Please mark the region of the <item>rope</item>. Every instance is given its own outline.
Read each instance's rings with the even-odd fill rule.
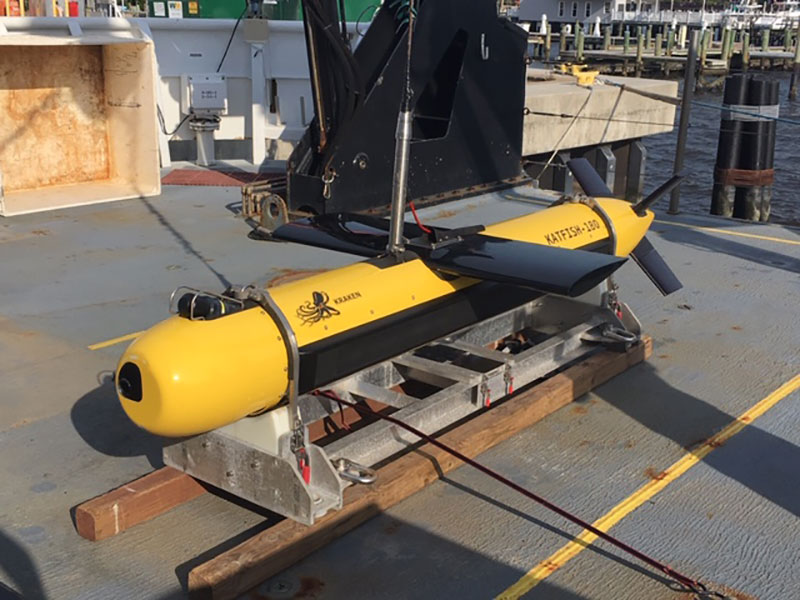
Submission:
[[[758,118],[764,120],[768,120],[795,125],[800,125],[800,121],[778,116],[773,116],[764,114],[726,105],[715,104],[697,100],[690,101],[694,105],[721,111],[731,112]],[[680,106],[682,102],[682,98],[676,98],[638,89],[630,86],[605,79],[598,79],[601,83],[621,88],[624,91],[673,105]]]
[[[590,120],[605,121],[609,123],[618,123],[655,126],[669,126],[673,123],[666,122],[625,119],[616,119],[612,117],[590,116],[573,115],[562,113],[551,113],[540,111],[535,111],[525,108],[523,112],[526,115],[530,115],[550,117],[564,119],[577,117],[580,120]],[[740,135],[744,136],[751,135],[762,135],[755,131],[741,131]]]
[[[681,99],[652,92],[632,87],[626,84],[622,84],[605,78],[598,78],[598,81],[604,84],[620,88],[622,91],[626,91],[645,97],[673,105],[680,106],[681,102]]]
[[[344,404],[353,408],[364,416],[378,417],[411,433],[479,471],[585,529],[675,580],[699,597],[727,600],[727,596],[715,591],[711,591],[701,582],[683,574],[668,565],[653,558],[625,543],[529,490],[491,469],[431,436],[392,416],[376,412],[367,405],[344,400],[331,390],[316,390],[313,394],[325,397],[338,403]]]
[[[573,119],[607,121],[619,123],[663,126],[672,125],[672,123],[666,122],[651,121],[624,119],[616,119],[612,117],[606,117],[585,115],[577,115],[562,113],[556,113],[532,110],[525,107],[523,112],[525,116],[529,115],[555,117],[563,119],[573,118]]]
[[[777,116],[767,115],[738,108],[727,105],[718,105],[695,100],[693,100],[691,104],[708,108],[751,116],[763,120],[769,120],[796,125],[800,125],[800,121]]]
[[[589,93],[583,103],[562,134],[555,146],[551,154],[535,181],[538,183],[540,178],[551,164],[558,152],[562,143],[574,124],[576,122],[587,105],[593,93],[594,89],[593,87],[589,87]]]

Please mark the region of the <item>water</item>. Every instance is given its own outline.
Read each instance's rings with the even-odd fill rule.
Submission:
[[[688,175],[681,186],[681,199],[680,208],[682,212],[709,214],[720,122],[720,112],[714,109],[692,105],[684,165]],[[800,126],[787,123],[779,122],[776,129],[775,176],[773,187],[771,222],[800,224]],[[646,180],[648,193],[672,175],[677,134],[677,117],[674,132],[644,138],[643,142],[647,150]],[[800,100],[789,102],[788,97],[790,74],[785,72],[754,72],[757,77],[780,81],[780,116],[800,121]],[[720,91],[696,94],[695,99],[719,105],[722,99]],[[668,200],[662,199],[656,207],[665,210]]]

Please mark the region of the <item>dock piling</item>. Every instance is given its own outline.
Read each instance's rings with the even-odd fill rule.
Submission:
[[[760,221],[762,198],[762,185],[756,181],[764,171],[764,163],[766,156],[766,119],[750,119],[743,122],[741,127],[742,141],[740,148],[738,171],[744,171],[743,177],[738,177],[733,214],[734,218],[742,218],[753,221]],[[754,77],[749,80],[747,88],[747,96],[745,104],[754,112],[760,112],[760,109],[768,104],[769,86],[766,80]],[[734,115],[738,120],[743,117]]]
[[[798,39],[794,49],[793,68],[790,82],[789,95],[789,100],[795,100],[797,97],[797,91],[798,77],[800,77],[800,35]]]
[[[662,52],[662,43],[663,41],[661,33],[657,33],[655,36],[654,57],[660,57]]]
[[[711,214],[729,217],[733,216],[736,187],[729,179],[727,174],[738,167],[742,136],[742,127],[744,122],[736,114],[729,111],[722,111],[721,118],[711,203]],[[723,91],[723,107],[744,105],[747,95],[748,77],[741,74],[727,76]]]
[[[577,63],[584,63],[584,52],[585,36],[584,32],[582,28],[578,27],[576,31],[576,59]]]
[[[623,52],[624,54],[628,54],[630,49],[630,32],[629,28],[626,27],[624,31],[623,44]]]
[[[727,63],[728,59],[729,51],[729,47],[731,35],[731,30],[726,27],[722,29],[722,38],[721,43],[720,58]]]
[[[742,58],[743,70],[746,71],[749,69],[750,55],[750,33],[746,31],[743,33],[742,40]]]
[[[688,27],[686,24],[681,24],[679,29],[678,38],[678,46],[683,50],[686,46]]]
[[[566,50],[566,31],[563,25],[561,26],[559,37],[559,59],[562,59]]]
[[[607,51],[610,50],[611,44],[611,33],[612,25],[607,25],[603,31],[603,50]]]
[[[550,61],[552,57],[551,53],[552,45],[552,27],[549,21],[546,25],[545,35],[544,50],[544,57],[546,62]]]
[[[700,45],[700,68],[701,74],[705,67],[706,62],[707,58],[707,54],[710,43],[712,33],[710,29],[705,29],[702,34],[702,42]]]
[[[666,56],[672,56],[675,37],[676,33],[674,27],[670,26],[667,32],[667,37]]]
[[[691,106],[695,85],[695,76],[698,54],[698,46],[699,30],[692,30],[690,37],[689,47],[685,71],[678,136],[676,148],[673,173],[678,175],[683,169],[684,157],[687,138]],[[668,214],[679,214],[680,185],[672,189]]]
[[[771,209],[772,185],[772,179],[774,179],[774,158],[776,139],[776,133],[777,123],[773,118],[766,122],[765,132],[766,140],[764,146],[763,168],[767,171],[767,178],[761,188],[760,220],[764,222],[769,220]],[[770,81],[768,84],[768,105],[774,108],[776,114],[779,107],[780,81]]]
[[[761,48],[762,52],[768,52],[770,45],[770,28],[765,28],[761,30]]]
[[[643,60],[644,40],[645,36],[643,31],[644,27],[640,27],[638,31],[637,38],[636,68],[636,77],[641,77],[643,64]]]

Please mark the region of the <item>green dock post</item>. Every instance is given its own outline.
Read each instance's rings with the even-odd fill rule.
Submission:
[[[578,63],[583,63],[584,59],[584,47],[585,35],[582,29],[578,29],[576,32],[576,59]]]
[[[793,42],[792,37],[792,32],[791,28],[787,25],[785,32],[785,39],[784,50],[787,52],[791,52]]]
[[[653,30],[652,25],[648,25],[646,29],[645,46],[646,49],[649,49],[651,45],[652,41],[652,36]]]
[[[603,50],[610,51],[611,41],[611,31],[612,25],[608,25],[604,28],[603,35],[604,33],[603,46]]]
[[[666,56],[672,56],[676,32],[674,28],[670,27],[667,32],[667,39]]]
[[[769,52],[770,44],[770,28],[765,28],[761,30],[761,48],[762,52]]]
[[[628,28],[627,27],[624,31],[623,42],[623,52],[624,54],[628,54],[630,49],[630,32]]]
[[[560,31],[559,44],[559,60],[563,57],[566,50],[566,33],[565,29],[563,25]]]
[[[657,33],[655,37],[654,56],[659,57],[661,56],[662,46],[662,42],[663,42],[661,33]]]
[[[549,21],[546,25],[544,57],[545,62],[551,60],[552,35],[552,27]]]
[[[743,68],[746,72],[749,68],[750,56],[750,34],[748,31],[744,31],[742,38],[742,56]]]
[[[727,56],[728,51],[729,35],[730,30],[726,27],[722,29],[722,35],[720,53],[720,58],[725,61]]]
[[[712,35],[712,31],[708,29],[704,29],[702,36],[702,40],[700,46],[700,58],[699,67],[701,72],[704,70],[706,62],[708,49],[709,48]]]
[[[640,27],[638,31],[637,38],[636,66],[636,76],[640,78],[643,64],[644,37],[643,27]]]

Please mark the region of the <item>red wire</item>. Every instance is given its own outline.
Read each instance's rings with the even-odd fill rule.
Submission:
[[[312,393],[351,407],[363,415],[372,415],[389,422],[406,430],[514,490],[578,525],[679,582],[691,591],[703,597],[726,599],[725,595],[715,591],[709,591],[703,583],[679,572],[668,565],[649,556],[612,536],[589,523],[503,476],[502,475],[441,442],[437,439],[392,416],[376,412],[370,406],[348,401],[340,397],[333,390],[316,390]]]
[[[417,213],[413,202],[410,202],[409,204],[414,218],[418,227],[425,233],[428,234],[432,233],[432,230],[424,225],[419,218]]]

